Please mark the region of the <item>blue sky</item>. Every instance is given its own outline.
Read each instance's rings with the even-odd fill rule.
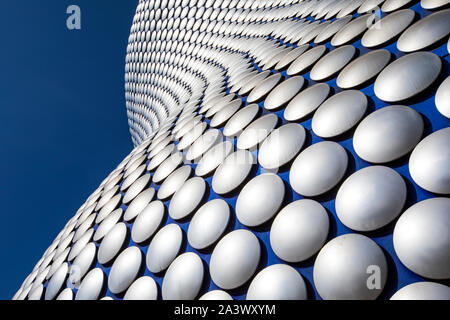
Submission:
[[[132,144],[127,124],[124,94],[124,63],[127,41],[137,0],[112,1],[108,0],[51,0],[37,1],[28,0],[24,1],[0,1],[0,25],[2,44],[0,51],[0,180],[1,201],[0,246],[1,253],[0,266],[0,299],[10,299],[45,250],[87,197],[132,148]],[[81,30],[69,31],[66,27],[66,8],[73,3],[81,8]]]

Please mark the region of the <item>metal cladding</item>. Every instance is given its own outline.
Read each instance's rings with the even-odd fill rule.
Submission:
[[[372,0],[164,0],[158,1],[140,0],[131,29],[125,65],[126,108],[134,149],[88,198],[53,241],[18,290],[13,299],[432,299],[450,299],[449,277],[450,227],[450,152],[448,18],[448,1]]]

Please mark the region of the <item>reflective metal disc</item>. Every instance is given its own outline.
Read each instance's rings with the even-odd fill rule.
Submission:
[[[383,4],[381,8],[382,11],[385,12],[391,12],[403,7],[407,6],[406,5],[415,0],[386,0]]]
[[[446,127],[431,134],[424,138],[415,148],[410,156],[409,165],[409,171],[414,182],[424,189],[428,191],[440,194],[450,194],[450,166],[448,165],[450,162],[450,127]]]
[[[125,249],[115,260],[111,268],[108,279],[108,287],[111,292],[115,294],[120,293],[126,290],[136,278],[140,269],[142,261],[142,253],[139,248],[135,246],[132,246]]]
[[[164,205],[161,201],[157,200],[156,201],[150,202],[137,217],[133,225],[131,235],[132,240],[136,243],[141,243],[145,241],[154,234],[160,225],[164,216],[165,209]]]
[[[167,158],[167,159],[160,164],[158,168],[155,172],[153,176],[153,182],[158,183],[160,183],[169,175],[181,164],[183,160],[183,156],[181,152],[177,152],[172,154]]]
[[[369,13],[361,16],[351,21],[342,28],[335,34],[331,40],[331,45],[335,47],[349,43],[360,35],[370,26],[370,22],[375,20],[375,15]]]
[[[195,177],[186,181],[180,189],[176,191],[171,201],[168,209],[170,217],[175,220],[184,218],[190,214],[199,205],[202,200],[206,190],[205,180],[199,177]]]
[[[436,55],[430,52],[418,52],[403,56],[390,64],[379,74],[375,82],[374,90],[377,97],[388,102],[395,102],[410,98],[425,90],[435,81],[440,73],[442,65],[441,59]]]
[[[162,298],[165,300],[192,300],[196,298],[202,285],[204,274],[204,269],[202,260],[200,259],[198,255],[192,252],[187,252],[176,258],[171,264],[165,274],[162,285]]]
[[[150,202],[153,198],[155,193],[155,189],[154,188],[150,188],[143,191],[133,200],[125,211],[124,218],[125,221],[130,221],[134,219]]]
[[[391,53],[383,48],[379,50],[375,50],[359,57],[347,65],[339,74],[337,78],[337,84],[340,88],[347,89],[361,85],[377,76],[387,65],[391,58]]]
[[[72,280],[76,282],[81,280],[92,267],[96,256],[97,250],[96,245],[92,242],[87,244],[83,250],[79,253],[73,262],[70,267],[72,276]]]
[[[450,118],[450,76],[449,76],[442,82],[437,91],[435,97],[435,101],[436,107],[440,113],[444,116],[448,118]]]
[[[388,106],[380,109],[367,116],[358,126],[354,134],[353,143],[354,148],[359,157],[369,162],[376,163],[385,163],[397,159],[411,151],[420,140],[423,132],[424,125],[421,115],[414,110],[406,106],[395,105],[397,106]]]
[[[239,111],[229,119],[223,130],[223,134],[227,137],[235,136],[241,132],[256,116],[258,114],[259,108],[257,104],[250,104]]]
[[[331,51],[323,57],[315,64],[310,73],[311,79],[315,81],[320,81],[330,77],[335,74],[349,63],[352,59],[355,54],[356,50],[352,45],[347,45],[335,49]]]
[[[60,290],[66,279],[68,274],[69,269],[68,265],[65,261],[64,263],[60,265],[60,266],[50,279],[47,286],[45,294],[45,300],[50,300],[54,299]]]
[[[367,97],[360,90],[346,90],[334,95],[329,98],[318,108],[313,117],[312,122],[312,128],[314,133],[318,136],[324,138],[329,138],[337,136],[349,130],[359,122],[366,112],[368,103]]]
[[[133,200],[148,184],[150,180],[151,179],[150,174],[145,174],[134,182],[128,189],[124,196],[123,201],[126,204]]]
[[[295,76],[297,77],[292,77],[286,80],[281,82],[278,86],[274,88],[266,98],[264,102],[264,109],[270,110],[277,109],[290,100],[300,91],[303,86],[304,82],[304,78],[301,76]]]
[[[365,13],[369,11],[374,10],[383,2],[386,0],[365,0],[358,9],[357,12],[358,13],[360,14]]]
[[[121,208],[117,208],[119,209],[114,210],[110,215],[103,220],[97,228],[94,234],[93,239],[96,242],[102,239],[116,224],[120,219],[121,218],[123,213],[123,209]]]
[[[218,143],[222,141],[222,135],[220,131],[216,129],[210,129],[197,139],[188,150],[186,154],[186,160],[191,161],[197,162],[202,155],[206,152],[212,147]]]
[[[123,191],[127,189],[130,186],[144,173],[146,169],[146,165],[144,164],[137,168],[128,176],[126,178],[123,182],[120,188]]]
[[[270,71],[268,70],[266,70],[255,75],[246,81],[243,85],[239,91],[240,96],[241,95],[244,95],[251,91],[255,86],[266,78],[270,75]]]
[[[275,67],[276,70],[280,70],[286,67],[293,61],[306,51],[309,47],[308,43],[303,45],[299,46],[291,51],[287,54],[281,59],[280,60]]]
[[[182,237],[183,237],[181,228],[176,224],[172,223],[165,226],[156,233],[149,246],[146,257],[147,268],[153,273],[158,273],[165,270],[175,258],[180,250],[182,242]]]
[[[408,285],[402,288],[395,293],[390,299],[393,300],[450,300],[450,288],[442,284],[437,283],[433,282],[427,282],[416,282]]]
[[[375,242],[366,236],[358,234],[346,234],[337,237],[328,242],[320,251],[315,261],[313,270],[314,284],[320,296],[326,300],[372,300],[376,299],[383,289],[386,282],[388,271],[386,259],[383,252]],[[376,286],[368,286],[368,276],[376,271],[379,278]]]
[[[247,300],[306,300],[307,296],[307,292],[305,283],[301,275],[292,267],[285,264],[276,264],[267,267],[259,272],[251,282],[246,297]]]
[[[329,229],[329,220],[327,212],[318,202],[308,199],[302,199],[291,203],[282,209],[279,214],[275,217],[270,230],[270,244],[275,254],[280,258],[289,262],[299,262],[307,259],[317,252],[324,244],[328,235]]]
[[[65,289],[61,291],[61,293],[57,296],[56,300],[73,300],[74,295],[72,289],[68,288],[65,288]]]
[[[303,72],[311,66],[325,53],[326,49],[325,45],[320,45],[310,49],[301,55],[295,60],[292,62],[287,70],[287,75],[294,75]]]
[[[87,230],[81,238],[73,244],[69,254],[67,258],[67,261],[72,261],[82,250],[86,245],[86,244],[90,242],[94,233],[94,228],[89,228],[91,229]]]
[[[348,157],[344,148],[335,142],[328,141],[324,141],[312,145],[300,153],[292,164],[289,176],[290,184],[295,191],[301,195],[310,197],[320,195],[333,188],[342,178],[346,172],[348,161]]]
[[[406,210],[400,217],[396,224],[393,234],[393,242],[395,251],[401,262],[410,270],[424,277],[434,279],[446,279],[450,278],[450,238],[448,232],[450,225],[450,198],[431,198],[417,203]]]
[[[272,173],[266,173],[255,177],[244,186],[237,199],[236,206],[236,216],[242,224],[251,227],[260,225],[270,219],[279,209],[284,198],[285,190],[283,181],[280,177]]]
[[[105,264],[111,261],[121,250],[127,235],[128,231],[127,227],[124,223],[120,222],[113,227],[106,235],[102,241],[99,247],[98,253],[97,255],[99,263]]]
[[[110,189],[110,190],[105,192],[104,195],[102,192],[102,196],[97,203],[97,204],[95,207],[95,211],[98,211],[103,208],[104,205],[115,195],[116,195],[118,190],[119,190],[119,186],[117,185]]]
[[[263,141],[270,133],[274,129],[278,122],[278,118],[275,114],[271,113],[266,115],[259,118],[250,124],[241,134],[238,139],[236,144],[239,149],[249,149],[253,148]]]
[[[434,9],[442,7],[450,3],[450,1],[448,0],[421,0],[421,4],[422,8],[427,9]]]
[[[110,213],[118,207],[120,203],[122,198],[121,194],[117,194],[101,209],[96,218],[95,223],[99,223],[103,221]]]
[[[328,96],[330,91],[330,87],[325,83],[318,83],[304,90],[291,100],[287,106],[284,112],[284,118],[289,121],[295,121],[303,118],[309,114],[317,109],[320,105]]]
[[[97,300],[103,288],[105,280],[105,276],[103,272],[100,268],[95,268],[88,273],[81,283],[74,300]]]
[[[257,84],[249,94],[247,98],[247,103],[252,103],[257,101],[264,97],[271,90],[278,84],[281,78],[281,74],[277,73],[275,73]]]
[[[362,38],[362,45],[369,48],[381,45],[389,41],[394,38],[398,35],[404,30],[413,22],[415,15],[415,11],[408,9],[403,9],[405,10],[400,10],[388,15],[371,26],[365,33]]]
[[[198,163],[195,170],[195,174],[198,176],[203,176],[208,174],[215,170],[233,150],[234,146],[230,141],[224,141],[215,146],[205,153]]]
[[[211,118],[210,126],[214,128],[215,127],[219,127],[224,124],[227,120],[234,115],[236,111],[238,111],[242,103],[243,102],[239,99],[235,99],[228,105],[216,113],[212,119]]]
[[[144,277],[139,278],[133,282],[124,295],[123,300],[156,300],[158,295],[158,290],[156,282],[152,278],[147,276],[142,276]]]
[[[303,146],[306,137],[305,130],[301,125],[292,123],[291,124],[287,124],[273,131],[265,141],[261,145],[258,156],[258,160],[262,167],[269,169],[274,169],[284,165],[294,158]]]
[[[173,195],[184,183],[190,176],[192,171],[191,167],[186,165],[179,168],[170,174],[161,185],[158,190],[157,197],[162,200],[166,199]]]
[[[344,181],[337,194],[335,202],[336,213],[341,222],[349,228],[358,231],[370,231],[378,229],[389,223],[397,217],[402,210],[406,200],[407,191],[405,183],[400,175],[394,170],[388,167],[380,166],[371,166],[359,170],[354,173]]]
[[[245,150],[238,150],[227,157],[221,165],[217,168],[212,180],[212,188],[216,193],[221,194],[225,194],[230,192],[236,189],[246,178],[249,174],[253,165],[256,161],[253,155],[249,151]]]
[[[40,285],[36,285],[35,288],[32,288],[28,295],[28,300],[32,301],[37,300],[41,300],[42,294],[43,296],[44,288],[42,284],[38,284]]]
[[[177,149],[181,151],[186,149],[198,138],[202,135],[208,125],[204,122],[200,122],[193,128],[183,136],[177,145]]]
[[[345,16],[334,21],[320,32],[315,39],[314,42],[319,44],[327,41],[336,33],[348,23],[352,18],[352,16]]]
[[[397,41],[397,47],[400,51],[409,52],[420,50],[425,48],[448,36],[450,32],[450,9],[447,9],[436,12],[421,19],[412,25],[406,30],[403,33]]]
[[[337,15],[337,18],[340,18],[347,15],[354,13],[361,5],[365,0],[353,0],[349,2],[347,2],[346,6],[345,6],[341,9]]]
[[[195,214],[190,222],[187,235],[189,244],[196,249],[203,249],[211,245],[218,240],[225,230],[228,224],[230,216],[230,210],[228,205],[223,199],[213,199],[202,206]]]
[[[222,290],[213,290],[206,293],[199,298],[199,300],[233,300],[232,296],[226,292]]]
[[[173,144],[169,144],[162,150],[152,158],[147,167],[147,171],[151,171],[158,167],[170,154],[174,152],[175,148],[175,145]]]

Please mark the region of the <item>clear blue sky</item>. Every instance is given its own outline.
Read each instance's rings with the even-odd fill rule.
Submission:
[[[124,95],[124,62],[129,31],[138,0],[70,0],[16,1],[10,0],[0,2],[0,32],[2,44],[0,51],[0,191],[1,197],[0,250],[0,299],[10,299],[45,250],[82,203],[106,176],[133,147],[127,125]],[[81,31],[69,31],[66,27],[66,7],[72,4],[80,5],[81,11]]]

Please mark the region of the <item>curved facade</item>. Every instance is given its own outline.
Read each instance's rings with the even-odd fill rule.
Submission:
[[[136,147],[99,186],[75,214],[45,252],[15,295],[14,299],[436,299],[450,299],[450,236],[450,193],[449,20],[448,1],[346,0],[298,1],[209,0],[139,1],[130,34],[125,67],[126,106],[132,139]]]

